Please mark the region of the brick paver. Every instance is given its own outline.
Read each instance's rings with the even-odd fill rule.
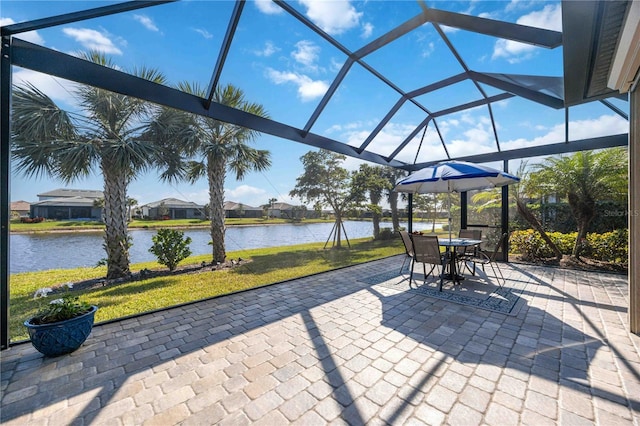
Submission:
[[[506,278],[529,283],[514,314],[507,315],[364,283],[357,279],[399,267],[398,257],[360,265],[95,327],[87,342],[71,356],[44,358],[28,344],[17,345],[1,353],[1,419],[2,425],[107,424],[234,424],[452,424],[469,425],[620,424],[640,426],[640,337],[627,333],[627,281],[625,276],[512,264],[503,266]]]

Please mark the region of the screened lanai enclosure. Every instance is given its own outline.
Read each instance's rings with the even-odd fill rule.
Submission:
[[[374,1],[259,1],[213,1],[51,2],[40,12],[36,2],[3,4],[1,95],[2,99],[1,172],[2,233],[1,238],[2,348],[9,346],[9,228],[12,84],[30,84],[61,100],[67,108],[79,113],[69,88],[76,82],[259,131],[262,148],[286,146],[293,153],[322,148],[365,162],[411,171],[451,159],[487,164],[506,171],[521,159],[629,145],[630,173],[629,209],[630,229],[630,330],[640,333],[640,256],[637,242],[640,182],[636,169],[638,156],[638,69],[640,62],[640,3],[627,1],[578,1],[544,2],[534,13],[519,12],[517,2]],[[214,92],[227,83],[241,88],[251,101],[261,103],[269,113],[267,118],[214,102]],[[98,50],[113,57],[118,66],[106,66],[84,59],[77,51]],[[154,83],[135,74],[143,67],[158,69],[167,80]],[[502,189],[501,229],[508,229],[508,187]],[[178,89],[178,83],[187,81],[202,88],[203,97]],[[461,194],[461,223],[467,227],[466,194]]]

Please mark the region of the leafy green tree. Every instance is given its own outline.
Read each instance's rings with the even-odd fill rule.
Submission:
[[[225,238],[224,186],[227,171],[235,174],[236,180],[241,180],[251,171],[263,171],[269,168],[271,164],[269,151],[252,148],[249,144],[260,134],[253,130],[205,117],[165,108],[148,130],[161,139],[170,140],[184,148],[186,155],[193,160],[185,164],[176,163],[171,171],[182,174],[183,178],[193,183],[203,177],[207,178],[209,189],[209,208],[210,228],[213,262],[224,262],[226,257]],[[269,117],[262,105],[247,101],[242,90],[231,85],[217,87],[213,97],[214,102],[247,112],[262,117]],[[206,98],[207,94],[203,88],[186,82],[178,85],[179,89],[187,93]]]
[[[600,200],[625,199],[627,193],[628,171],[628,151],[624,148],[613,148],[597,151],[586,151],[578,152],[568,156],[550,157],[540,164],[535,165],[527,184],[529,191],[545,194],[555,194],[567,200],[577,224],[577,236],[571,255],[579,258],[582,247],[581,242],[586,238],[589,225],[596,214],[596,202]]]
[[[353,202],[362,203],[366,200],[365,194],[369,193],[369,198],[370,204],[365,206],[372,213],[373,231],[373,238],[378,239],[380,232],[380,223],[382,210],[380,203],[384,191],[391,189],[391,184],[385,174],[385,168],[381,166],[373,166],[366,164],[361,164],[359,170],[352,173],[351,185]]]
[[[168,267],[170,271],[174,271],[179,262],[185,259],[191,255],[191,251],[188,246],[193,240],[189,237],[184,238],[184,232],[172,229],[163,228],[158,230],[157,234],[152,237],[153,246],[148,251],[157,257],[159,263]]]
[[[303,174],[297,178],[296,185],[290,193],[291,197],[299,197],[306,204],[317,202],[329,206],[333,209],[336,221],[334,229],[336,233],[334,238],[335,246],[340,249],[341,245],[342,222],[346,212],[353,202],[350,187],[350,173],[340,165],[345,160],[346,156],[321,149],[320,151],[311,151],[300,157],[304,168]]]
[[[277,200],[276,198],[270,198],[268,201],[267,210],[268,214],[267,215],[268,217],[272,217],[273,213],[273,207]]]
[[[160,141],[142,137],[140,126],[156,112],[156,107],[142,100],[88,86],[78,86],[75,91],[83,111],[81,115],[65,111],[44,93],[29,83],[14,87],[12,115],[12,151],[17,169],[27,176],[49,175],[69,183],[93,173],[102,173],[104,184],[105,247],[107,254],[107,279],[118,278],[129,275],[129,239],[127,229],[127,187],[136,176],[152,167],[164,167],[174,161],[175,150],[159,147]],[[160,84],[165,83],[165,78],[157,70],[142,68],[131,71],[137,76]],[[98,52],[90,52],[79,55],[84,59],[111,68],[117,68],[110,59]],[[170,178],[170,174],[164,174],[162,178]]]
[[[158,206],[157,210],[159,218],[162,219],[166,217],[168,217],[170,211],[169,209],[164,202],[161,202]]]

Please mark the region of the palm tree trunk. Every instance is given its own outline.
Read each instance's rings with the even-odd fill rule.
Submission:
[[[520,198],[516,200],[517,209],[518,213],[539,233],[543,239],[556,255],[557,260],[562,259],[562,254],[557,246],[550,238],[546,233],[537,218],[533,214],[526,206]]]
[[[226,171],[226,159],[220,156],[208,155],[207,168],[209,188],[209,194],[210,226],[211,224],[210,233],[212,240],[212,259],[214,263],[218,262],[222,263],[226,260],[225,241],[225,220],[224,203],[224,186]]]
[[[398,212],[398,193],[391,191],[389,194],[388,199],[391,211],[392,219],[392,224],[394,232],[397,232],[400,228],[400,224]]]
[[[126,194],[128,179],[124,174],[116,172],[110,165],[107,159],[103,158],[101,164],[104,180],[104,211],[105,233],[105,242],[104,246],[107,254],[107,279],[113,279],[125,277],[130,275],[129,248],[130,245],[127,228],[127,211]]]
[[[568,198],[569,204],[573,214],[576,219],[578,230],[576,240],[572,252],[573,257],[578,258],[582,249],[582,241],[586,238],[588,227],[592,220],[595,214],[595,201],[589,197],[585,197],[581,199],[578,195],[572,192],[568,192]]]

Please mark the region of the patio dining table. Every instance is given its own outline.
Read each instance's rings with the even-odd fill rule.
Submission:
[[[447,257],[449,265],[448,272],[443,272],[443,278],[445,279],[454,281],[454,284],[458,284],[465,278],[457,269],[457,250],[454,248],[461,247],[471,247],[480,245],[482,241],[480,240],[465,238],[445,238],[443,239],[439,239],[439,245],[445,247],[447,252]]]

